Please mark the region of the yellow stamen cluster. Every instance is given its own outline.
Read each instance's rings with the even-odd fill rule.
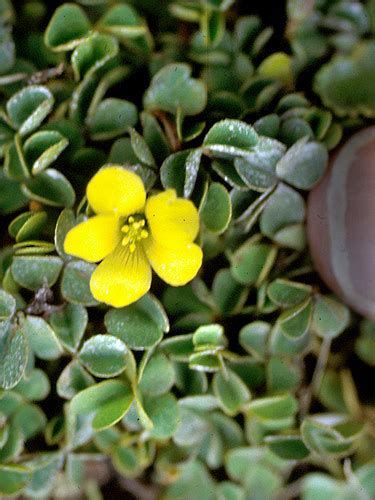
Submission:
[[[122,245],[125,246],[129,245],[129,250],[132,254],[136,249],[136,243],[148,237],[149,233],[145,227],[146,222],[143,218],[136,220],[134,216],[129,216],[126,223],[122,226],[121,231],[126,234],[122,241]]]

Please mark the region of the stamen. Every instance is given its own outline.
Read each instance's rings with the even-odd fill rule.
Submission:
[[[125,246],[129,245],[129,249],[130,253],[134,253],[136,249],[136,243],[147,238],[149,235],[148,229],[144,229],[146,225],[146,220],[137,215],[135,216],[129,216],[125,224],[121,227],[121,231],[126,235],[122,240],[122,245]]]

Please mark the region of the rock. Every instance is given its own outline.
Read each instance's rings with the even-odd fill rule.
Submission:
[[[310,193],[308,202],[307,229],[310,248],[313,261],[318,272],[323,280],[341,299],[358,312],[371,319],[375,319],[375,126],[360,131],[350,138],[333,156],[328,169],[322,180]]]

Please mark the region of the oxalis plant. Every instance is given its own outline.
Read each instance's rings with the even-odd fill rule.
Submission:
[[[0,211],[2,225],[0,259],[0,495],[27,498],[114,498],[203,500],[368,499],[375,498],[375,410],[371,368],[375,366],[375,323],[354,313],[325,287],[314,270],[307,246],[305,224],[307,194],[324,175],[332,150],[353,132],[372,123],[375,115],[375,1],[337,0],[242,1],[228,0],[83,0],[68,2],[0,0]]]

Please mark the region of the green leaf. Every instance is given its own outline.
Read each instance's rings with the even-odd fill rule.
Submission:
[[[174,63],[166,66],[159,71],[153,78],[150,86],[146,92],[144,98],[144,108],[151,111],[160,110],[176,114],[179,107],[185,115],[195,115],[203,111],[206,105],[207,97],[207,91],[203,82],[191,77],[191,68],[187,64],[179,63]]]
[[[54,98],[48,88],[41,86],[29,86],[24,88],[17,93],[13,95],[6,105],[7,111],[12,124],[18,131],[21,136],[27,135],[34,130],[39,127],[42,122],[51,111],[54,103]]]
[[[81,365],[77,360],[73,360],[67,365],[61,373],[57,381],[56,385],[57,393],[61,398],[68,399],[72,399],[75,395],[79,393],[88,387],[94,385],[95,382],[93,378]]]
[[[10,389],[17,385],[24,373],[26,367],[28,356],[28,347],[27,342],[23,333],[17,330],[15,331],[7,324],[1,323],[0,330],[0,386],[5,389]]]
[[[301,371],[297,365],[291,361],[287,359],[276,357],[271,357],[268,362],[266,369],[267,375],[267,384],[268,388],[272,393],[295,390],[300,385],[302,376],[301,375]]]
[[[307,138],[302,138],[291,147],[287,152],[279,161],[276,166],[276,173],[281,179],[300,189],[308,190],[318,183],[324,173],[328,163],[328,154],[326,148],[321,144],[317,142],[307,142]]]
[[[218,482],[216,490],[218,500],[243,500],[246,498],[244,489],[235,483],[228,481],[223,481],[219,483]]]
[[[147,27],[143,24],[141,19],[131,5],[124,4],[124,5],[117,4],[107,10],[102,18],[101,18],[99,23],[100,29],[116,36],[121,39],[129,39],[136,38],[147,33]]]
[[[0,169],[0,214],[5,214],[10,213],[16,211],[25,206],[28,200],[22,191],[19,182],[8,178],[4,173],[4,169]]]
[[[74,90],[69,105],[69,118],[81,125],[85,123],[89,110],[93,111],[91,107],[96,93],[100,83],[100,79],[98,75],[93,73],[87,75]]]
[[[75,419],[78,415],[93,414],[93,426],[95,430],[100,430],[109,427],[119,421],[129,409],[133,399],[133,394],[128,386],[118,380],[109,380],[101,382],[83,390],[74,396],[70,403],[68,412],[71,419]]]
[[[1,322],[8,319],[15,313],[16,307],[16,301],[14,297],[10,294],[4,290],[0,289],[0,322]]]
[[[179,401],[180,409],[180,420],[176,431],[173,437],[174,442],[179,446],[197,446],[203,442],[210,428],[209,422],[205,416],[199,411],[195,411],[182,405],[182,400]]]
[[[61,470],[63,463],[63,455],[59,452],[53,452],[49,453],[43,453],[36,457],[24,463],[32,470],[31,480],[26,489],[26,494],[32,497],[38,497],[48,496],[54,485],[57,473]]]
[[[185,198],[189,198],[193,192],[196,182],[199,171],[202,155],[202,151],[199,147],[198,149],[192,150],[188,155],[186,159],[185,168],[185,175],[183,191],[183,195]]]
[[[249,242],[242,245],[233,255],[231,259],[231,271],[234,278],[240,283],[244,285],[254,285],[258,286],[265,280],[275,261],[277,254],[277,248],[267,244]]]
[[[39,131],[28,138],[24,145],[25,157],[29,165],[32,165],[32,174],[35,175],[46,169],[49,165],[55,161],[62,152],[68,146],[69,142],[63,135],[56,131]]]
[[[269,323],[262,321],[254,321],[243,327],[240,331],[239,337],[239,341],[241,345],[248,353],[263,359],[266,354],[267,350],[267,340],[269,336],[271,330],[271,326]]]
[[[237,156],[245,156],[250,152],[251,152],[258,141],[258,135],[252,127],[244,122],[237,120],[226,119],[219,122],[212,126],[205,137],[203,143],[204,148],[213,155],[218,157],[230,159]]]
[[[31,472],[29,468],[16,464],[0,464],[0,493],[6,495],[12,495],[20,492],[25,487],[29,480],[31,475]]]
[[[302,485],[302,495],[304,500],[330,500],[334,498],[339,498],[342,492],[342,485],[340,482],[326,474],[320,473],[310,473],[305,476]]]
[[[96,335],[85,341],[79,353],[78,358],[89,371],[95,376],[105,378],[110,378],[120,374],[126,368],[126,359],[127,349],[124,343],[119,339],[110,335]]]
[[[279,134],[279,138],[288,146],[293,146],[293,144],[301,140],[314,139],[314,133],[309,123],[305,119],[293,116],[282,121],[280,128]]]
[[[363,428],[363,424],[349,420],[345,421],[341,415],[336,418],[328,419],[329,424],[325,423],[324,414],[321,418],[317,417],[311,418],[306,418],[301,425],[301,433],[303,441],[308,448],[319,455],[344,456],[352,453],[355,442],[359,437]]]
[[[219,310],[224,316],[229,315],[239,310],[247,299],[247,290],[234,279],[229,269],[220,269],[215,276],[212,286],[212,294],[215,302]]]
[[[331,369],[327,369],[324,374],[321,381],[320,386],[316,393],[323,405],[329,409],[334,411],[344,413],[348,412],[347,403],[346,405],[345,399],[347,400],[347,396],[344,400],[343,381],[342,372],[338,373]]]
[[[91,136],[94,141],[107,140],[118,136],[126,132],[129,127],[133,127],[138,122],[138,115],[136,106],[132,103],[123,99],[111,98],[103,100],[98,106],[92,115],[88,117],[87,122]]]
[[[165,355],[161,352],[157,352],[151,356],[151,358],[147,363],[144,369],[139,383],[139,387],[142,393],[146,395],[159,396],[169,391],[175,383],[175,374],[173,366]]]
[[[39,407],[35,405],[23,404],[18,408],[13,417],[15,425],[20,429],[25,440],[27,440],[39,434],[43,430],[47,423],[47,419],[45,415]]]
[[[87,306],[93,306],[99,304],[93,297],[91,293],[89,284],[92,273],[95,269],[95,265],[81,260],[77,260],[68,263],[64,269],[61,284],[61,292],[65,299],[72,303]]]
[[[140,161],[148,166],[153,167],[155,166],[155,161],[151,152],[151,151],[146,142],[143,138],[134,128],[130,128],[129,131],[130,135],[131,145],[136,156]]]
[[[305,217],[305,206],[304,201],[300,194],[291,188],[283,184],[279,184],[276,190],[269,198],[260,218],[260,227],[263,234],[271,238],[275,237],[280,231],[294,224],[301,223]]]
[[[72,257],[68,255],[64,252],[64,244],[65,238],[69,230],[75,226],[75,219],[73,210],[69,209],[64,209],[60,214],[56,222],[54,240],[56,250],[60,257],[61,257],[65,260],[70,260]]]
[[[275,113],[274,113],[263,116],[254,123],[254,128],[259,135],[264,136],[271,138],[276,138],[278,134],[281,120],[279,116]]]
[[[143,472],[144,466],[142,463],[142,458],[144,461],[144,451],[140,447],[134,448],[136,447],[125,446],[120,444],[114,447],[111,454],[113,465],[118,472],[123,476],[131,478],[139,476]]]
[[[9,178],[14,180],[21,181],[26,179],[30,177],[29,167],[28,166],[24,155],[23,148],[20,134],[15,134],[14,141],[4,146],[4,171]]]
[[[0,40],[0,74],[8,73],[14,65],[15,61],[15,44],[9,30],[2,28]],[[4,22],[3,17],[2,15],[2,22]]]
[[[169,486],[164,500],[174,500],[178,498],[201,498],[207,500],[215,500],[215,488],[213,480],[206,467],[199,460],[193,460],[183,463],[179,468],[180,473],[178,479]]]
[[[184,191],[186,175],[186,164],[187,160],[190,155],[195,150],[186,150],[182,151],[179,151],[168,156],[164,161],[161,167],[160,172],[160,178],[162,185],[165,189],[171,188],[176,190],[177,195],[181,197],[184,195]]]
[[[285,279],[279,278],[272,282],[267,288],[267,294],[270,299],[276,304],[281,307],[287,308],[295,306],[301,303],[311,295],[312,291],[312,287],[308,285],[301,283],[295,282]]]
[[[232,371],[227,368],[225,372],[221,371],[215,374],[213,380],[213,391],[221,406],[224,412],[231,416],[233,416],[237,414],[246,407],[250,400],[251,396],[250,392],[247,387],[238,375],[237,375]]]
[[[214,159],[211,164],[212,169],[230,186],[234,188],[243,189],[246,187],[246,184],[239,175],[234,166],[232,161],[228,159],[218,159],[220,160]]]
[[[199,327],[193,335],[193,344],[196,351],[200,351],[211,350],[215,352],[216,350],[220,350],[226,347],[227,342],[226,338],[224,334],[224,329],[221,325],[217,324],[212,324]]]
[[[51,256],[15,256],[13,260],[11,267],[12,274],[15,281],[23,287],[35,291],[44,286],[52,287],[56,283],[63,265],[62,261],[59,257]]]
[[[100,34],[94,31],[94,33],[81,42],[75,49],[71,57],[71,63],[76,81],[78,81],[86,76],[98,71],[101,68],[118,54],[119,49],[117,40],[111,36]]]
[[[360,336],[356,339],[355,348],[356,355],[366,363],[371,366],[375,366],[375,349],[372,348],[375,346],[375,330],[373,322],[369,320],[362,320],[360,328]]]
[[[141,114],[141,119],[143,130],[143,134],[144,138],[148,145],[151,151],[153,156],[158,164],[162,164],[162,163],[170,152],[170,148],[166,136],[158,122],[156,118],[150,113],[143,111]]]
[[[311,299],[309,298],[302,303],[287,310],[281,314],[278,320],[278,323],[284,335],[291,339],[300,339],[305,335],[309,328],[311,322],[313,310],[312,303]]]
[[[253,151],[249,152],[246,156],[240,158],[236,158],[234,164],[237,172],[245,184],[252,189],[262,192],[270,188],[275,185],[277,181],[276,171],[276,165],[285,152],[286,148],[280,141],[266,137],[259,137],[258,143],[254,146]]]
[[[294,416],[298,410],[298,402],[292,395],[288,394],[284,395],[259,398],[252,401],[249,406],[249,413],[263,420],[274,420],[283,419]]]
[[[150,433],[151,437],[158,439],[166,439],[172,436],[175,432],[177,428],[179,417],[179,408],[177,404],[177,401],[173,394],[168,393],[158,396],[153,396],[155,397],[148,396],[144,398],[144,407],[146,412],[153,423],[153,427]]]
[[[62,348],[60,343],[57,338],[55,333],[46,321],[41,317],[28,315],[24,320],[20,328],[27,338],[29,344],[34,353],[41,359],[50,360],[59,358],[62,353]]]
[[[49,379],[45,373],[45,372],[38,368],[35,368],[27,378],[24,376],[20,381],[13,389],[24,398],[29,401],[40,401],[46,398],[50,391],[50,384]]]
[[[88,315],[86,310],[82,305],[76,304],[66,304],[61,308],[52,312],[49,318],[52,327],[61,343],[71,352],[75,352],[84,334],[88,320]]]
[[[40,202],[47,205],[62,207],[71,207],[75,201],[75,193],[73,188],[65,176],[60,172],[51,168],[49,170],[43,171],[33,178],[27,180],[23,187],[23,191],[29,198]]]
[[[161,349],[169,355],[172,359],[185,362],[189,360],[189,356],[193,353],[194,349],[193,340],[193,334],[187,334],[185,335],[180,335],[168,338],[162,341],[160,345]]]
[[[371,83],[374,77],[375,66],[369,62],[375,58],[375,43],[371,40],[356,44],[351,54],[337,54],[316,73],[314,84],[314,89],[319,95],[327,107],[332,109],[340,116],[349,116],[354,117],[360,115],[371,117],[375,117],[375,90]],[[352,91],[356,88],[356,92]]]
[[[14,460],[19,456],[23,449],[24,439],[20,429],[14,422],[10,422],[8,437],[7,441],[4,445],[0,450],[0,459],[1,463],[8,462]],[[17,409],[21,405],[17,404]]]
[[[288,460],[301,460],[307,457],[310,453],[308,449],[304,444],[301,438],[297,435],[281,435],[279,436],[267,436],[265,439],[266,444],[268,445],[272,452],[281,458]]]
[[[48,217],[46,212],[39,211],[41,212],[25,212],[21,214],[13,220],[8,229],[10,234],[15,238],[17,242],[22,242],[35,239],[40,236],[41,231],[45,225]]]
[[[226,230],[230,222],[232,213],[231,199],[226,189],[222,184],[215,182],[216,183],[211,183],[205,196],[200,211],[201,218],[207,229],[216,234],[221,234]]]
[[[90,28],[90,23],[84,11],[77,5],[70,3],[66,3],[56,9],[48,25],[44,36],[45,44],[51,49],[57,51],[65,51],[70,50],[79,44],[86,35],[88,35]]]
[[[189,369],[196,370],[200,372],[205,372],[209,373],[218,371],[222,368],[222,364],[219,358],[216,353],[212,353],[212,349],[207,351],[199,352],[193,354],[189,356]]]
[[[315,333],[321,337],[326,337],[333,338],[339,335],[348,327],[350,319],[350,313],[348,308],[343,304],[328,296],[316,295],[314,299],[314,311],[312,321],[312,327]]]
[[[105,324],[107,329],[110,334],[115,336],[122,340],[129,348],[137,350],[143,350],[152,347],[161,340],[163,333],[161,328],[149,314],[137,302],[127,307],[119,309],[111,309],[105,316]]]

